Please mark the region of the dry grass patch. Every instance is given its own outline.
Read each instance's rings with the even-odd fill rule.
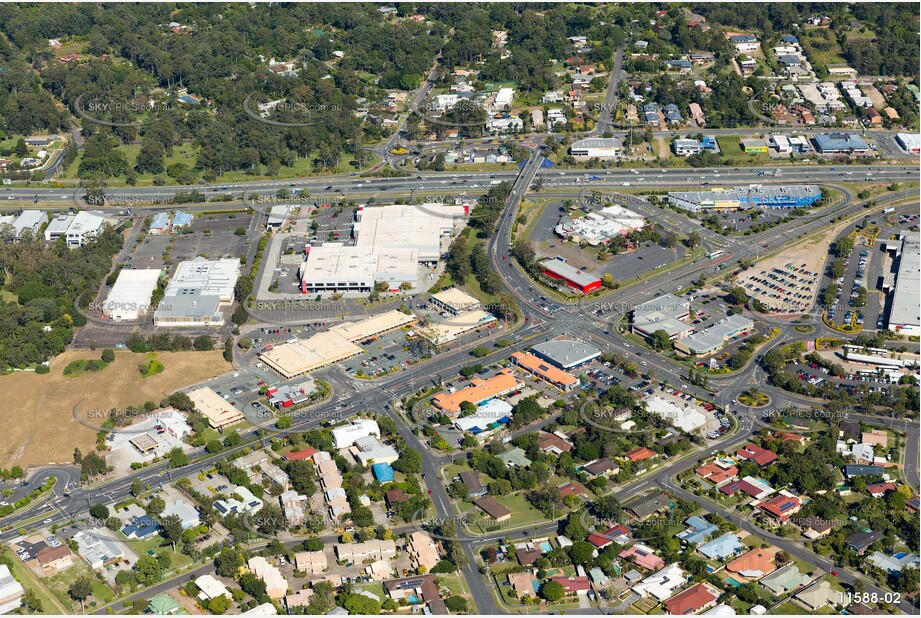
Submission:
[[[144,378],[137,368],[148,359],[147,355],[123,351],[116,351],[116,360],[100,372],[71,377],[63,376],[63,369],[74,360],[99,358],[100,351],[67,351],[55,358],[47,375],[23,372],[0,376],[0,389],[5,395],[2,410],[3,430],[0,434],[0,459],[5,467],[17,464],[23,467],[53,463],[71,463],[74,448],[78,447],[85,453],[95,451],[95,431],[77,422],[73,417],[73,408],[82,401],[81,410],[106,410],[144,404],[148,400],[159,402],[162,397],[187,386],[214,377],[231,369],[219,350],[207,352],[159,352],[156,359],[164,365],[163,372]]]

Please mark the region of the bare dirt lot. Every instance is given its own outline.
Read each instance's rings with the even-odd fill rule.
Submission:
[[[96,432],[73,419],[73,406],[82,401],[81,410],[123,408],[134,405],[139,406],[149,400],[159,402],[162,397],[182,388],[228,371],[232,366],[223,360],[221,351],[201,352],[160,352],[156,357],[164,366],[164,372],[143,379],[137,368],[148,356],[127,351],[116,351],[116,360],[99,373],[85,373],[78,377],[63,376],[63,369],[74,360],[99,358],[101,351],[68,351],[52,360],[50,374],[42,375],[26,372],[0,376],[0,389],[4,394],[4,405],[0,414],[4,427],[0,434],[0,458],[5,468],[17,464],[23,467],[53,463],[71,463],[74,448],[78,447],[84,452],[94,451]]]

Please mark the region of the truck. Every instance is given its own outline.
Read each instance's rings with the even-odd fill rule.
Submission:
[[[890,207],[885,209],[881,212],[884,214],[888,214],[891,213],[895,211],[895,209],[894,207]]]

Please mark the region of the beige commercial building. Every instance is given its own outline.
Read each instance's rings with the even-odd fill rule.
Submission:
[[[365,351],[357,343],[416,323],[415,315],[393,310],[356,322],[346,322],[314,335],[309,338],[292,343],[281,344],[259,355],[263,362],[286,378],[292,378],[361,354]]]
[[[211,427],[219,430],[244,420],[243,413],[218,395],[211,388],[205,387],[189,393],[189,397],[198,411],[206,416]]]

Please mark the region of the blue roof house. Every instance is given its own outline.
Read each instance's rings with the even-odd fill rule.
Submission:
[[[728,533],[697,548],[706,558],[723,560],[738,553],[746,547],[735,534]]]
[[[688,518],[685,522],[688,524],[689,528],[677,534],[678,538],[685,541],[690,544],[698,544],[706,541],[712,537],[718,530],[717,526],[705,520],[701,517],[695,515]]]
[[[395,473],[391,465],[386,463],[377,463],[372,465],[372,471],[375,478],[381,483],[392,482],[395,478]]]

